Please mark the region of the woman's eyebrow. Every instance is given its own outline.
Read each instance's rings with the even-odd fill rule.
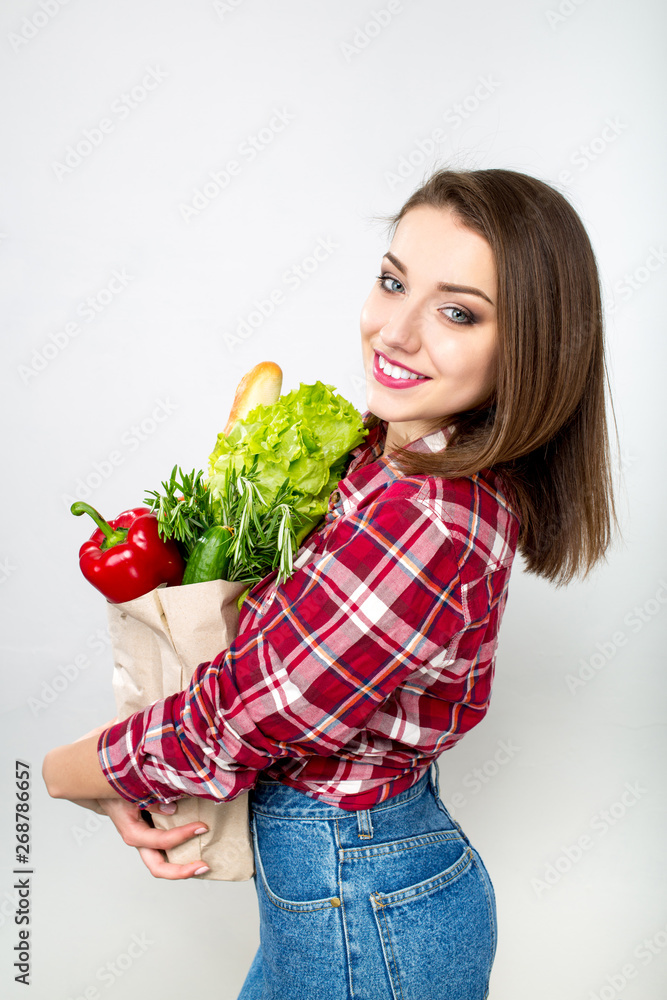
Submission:
[[[443,282],[439,282],[436,286],[438,291],[467,293],[476,295],[484,299],[492,305],[495,305],[486,294],[480,290],[473,287],[457,285]],[[391,261],[397,269],[407,276],[407,268],[388,250],[383,256]]]

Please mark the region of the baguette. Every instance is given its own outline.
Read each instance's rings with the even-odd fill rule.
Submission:
[[[227,424],[223,432],[225,436],[229,434],[236,422],[245,418],[251,410],[261,404],[271,405],[277,401],[281,393],[283,373],[279,366],[273,362],[261,362],[243,377],[238,385],[229,415]]]

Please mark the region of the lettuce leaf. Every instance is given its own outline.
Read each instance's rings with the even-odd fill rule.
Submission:
[[[298,533],[303,538],[326,511],[330,494],[344,474],[349,452],[363,441],[368,432],[363,426],[362,416],[355,407],[335,392],[333,387],[317,381],[314,385],[301,384],[298,389],[282,396],[272,406],[260,405],[235,424],[228,436],[220,434],[209,460],[209,488],[214,496],[221,490],[226,469],[232,467],[238,472],[249,469],[257,455],[257,485],[267,503],[274,499],[286,479],[296,494],[295,509],[310,520]]]

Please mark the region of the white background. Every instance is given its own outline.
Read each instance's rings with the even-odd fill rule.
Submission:
[[[659,1000],[667,973],[665,882],[665,609],[667,601],[664,501],[665,245],[664,12],[657,0],[543,0],[396,3],[136,0],[4,0],[0,14],[3,159],[0,214],[3,315],[4,474],[0,584],[3,614],[0,912],[0,993],[43,1000],[196,996],[235,999],[258,942],[253,884],[154,881],[106,821],[47,796],[38,773],[46,749],[79,736],[114,715],[103,599],[80,576],[76,552],[93,527],[67,513],[77,488],[108,517],[136,504],[178,464],[203,468],[242,374],[263,359],[282,366],[287,390],[321,378],[363,409],[365,404],[357,318],[386,248],[384,229],[372,216],[395,211],[434,166],[508,167],[558,185],[581,213],[598,256],[608,312],[608,354],[620,440],[617,474],[623,538],[589,580],[558,589],[515,568],[500,641],[494,697],[486,720],[441,761],[441,789],[486,863],[498,893],[499,943],[491,990],[492,1000]],[[33,774],[32,987],[14,985],[14,759],[29,760]],[[278,289],[283,299],[243,339],[236,328]],[[330,253],[300,281],[291,276],[322,239]],[[232,159],[240,166],[226,187],[210,178]],[[262,136],[253,158],[250,136]]]

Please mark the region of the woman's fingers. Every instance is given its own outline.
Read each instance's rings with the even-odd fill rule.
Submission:
[[[183,843],[199,833],[207,832],[206,826],[200,822],[194,822],[168,830],[160,830],[151,826],[142,818],[138,805],[119,799],[100,800],[100,806],[113,822],[125,843],[138,849],[143,862],[154,877],[174,880],[188,878],[209,871],[208,867],[201,859],[187,864],[174,864],[167,861],[162,852]],[[160,807],[154,806],[150,811],[158,813]]]
[[[112,821],[126,844],[133,847],[153,849],[158,851],[167,850],[183,843],[199,833],[207,832],[206,826],[200,822],[194,822],[167,830],[160,830],[149,825],[141,816],[138,806],[123,800],[99,800],[102,808]],[[188,877],[179,874],[175,877]]]
[[[175,864],[167,862],[160,851],[151,848],[141,847],[139,853],[145,865],[154,877],[175,880],[189,878],[197,874],[202,874],[210,869],[201,860],[185,864]]]
[[[163,804],[163,803],[145,806],[145,811],[162,815],[174,815],[177,811],[177,803],[175,802]]]

